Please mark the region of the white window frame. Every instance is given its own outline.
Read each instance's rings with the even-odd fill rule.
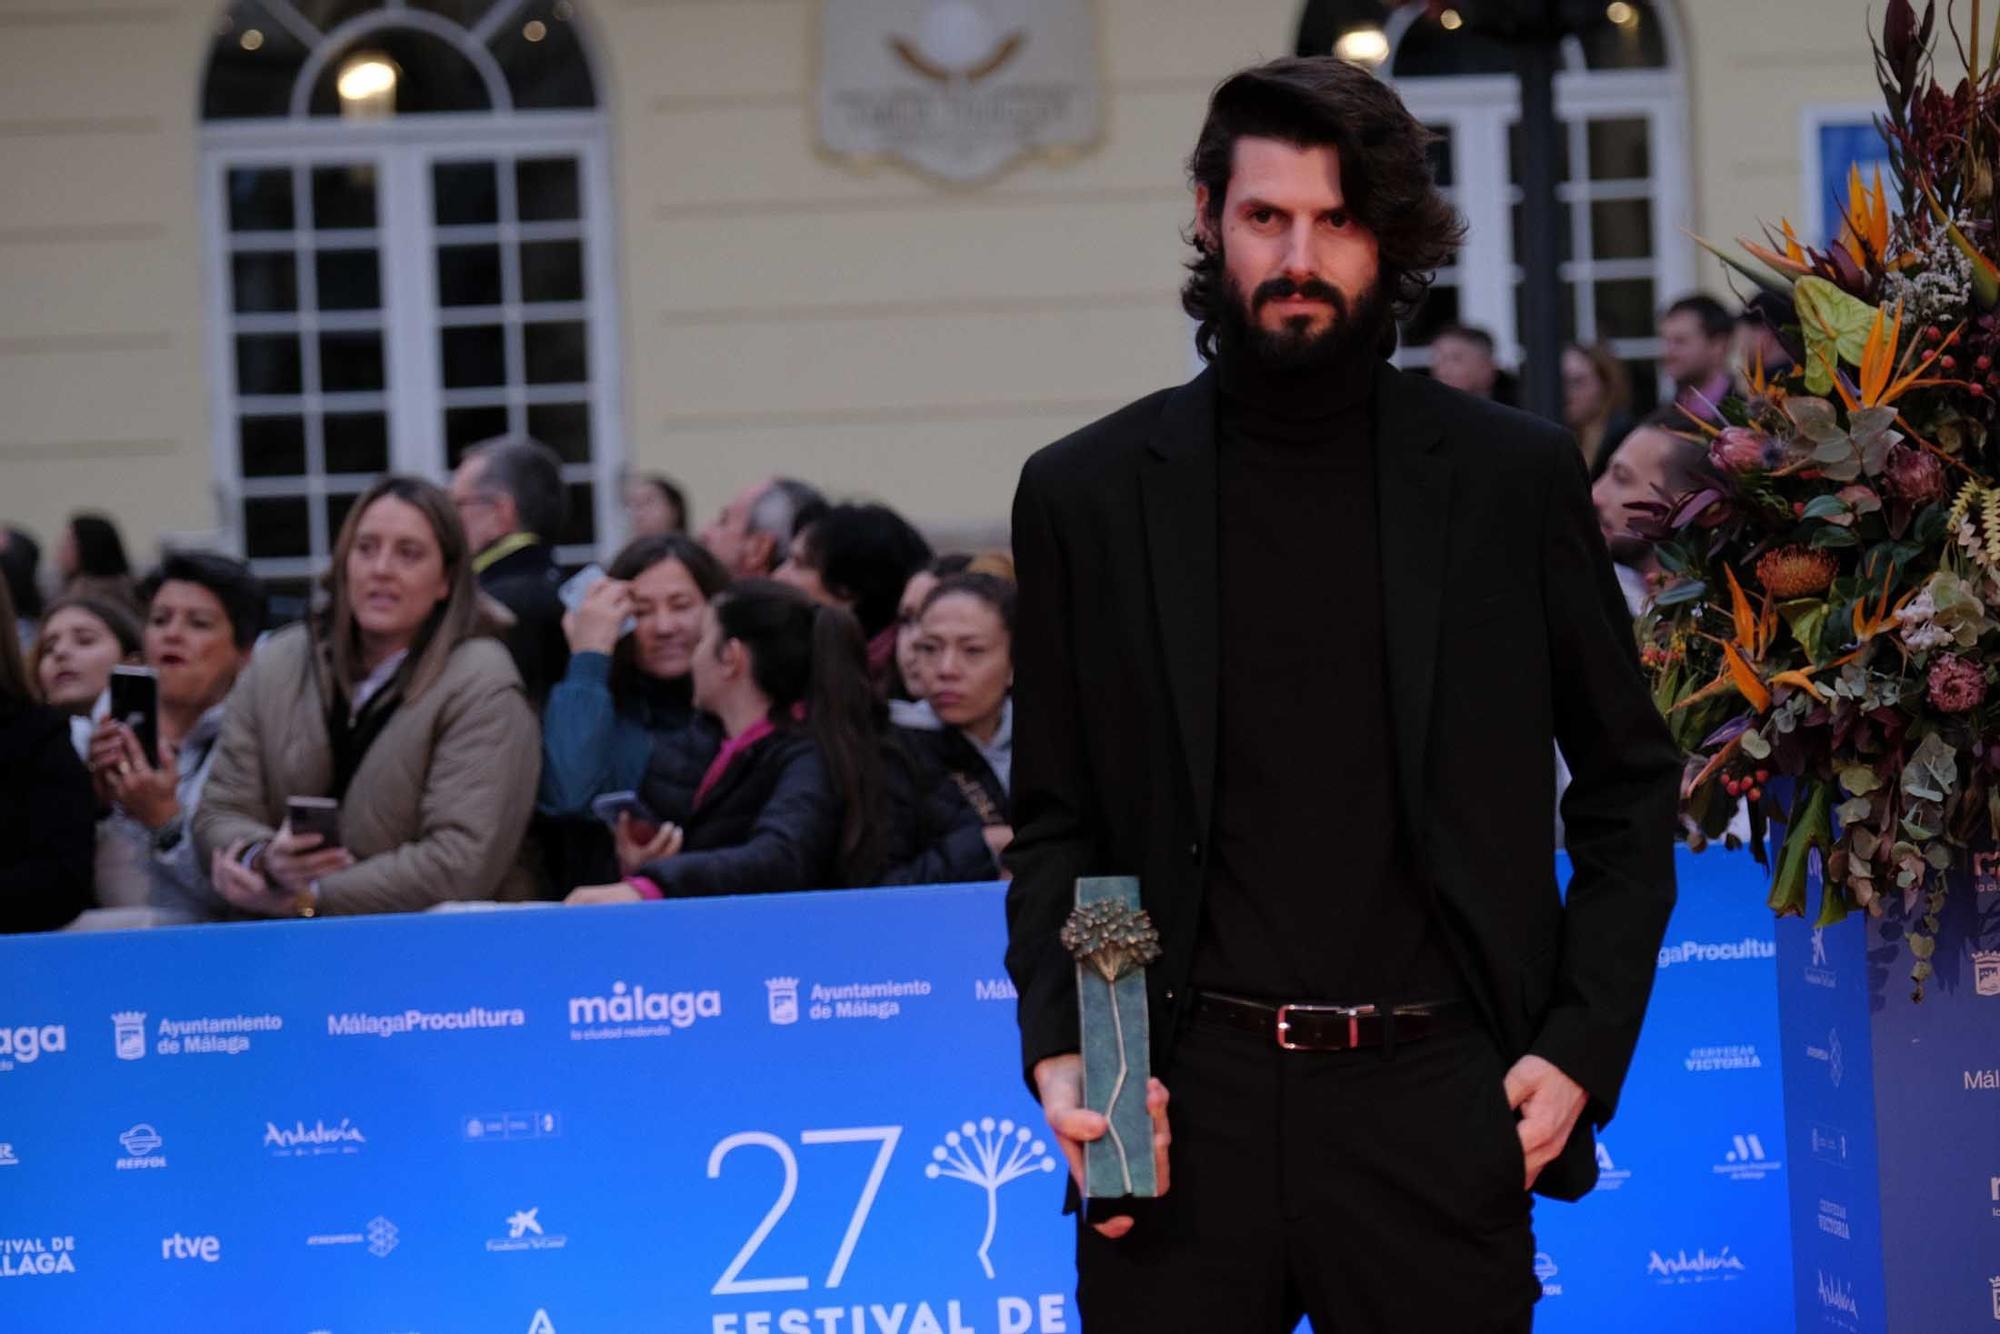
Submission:
[[[263,495],[308,498],[311,556],[254,560],[266,578],[295,579],[318,575],[335,534],[324,531],[324,497],[351,489],[326,483],[316,423],[321,409],[383,410],[388,418],[389,470],[439,479],[446,471],[443,413],[448,406],[506,405],[514,423],[536,401],[588,402],[590,461],[563,464],[564,484],[591,482],[594,544],[557,547],[554,555],[565,564],[603,558],[621,535],[625,437],[616,231],[607,115],[601,110],[519,111],[484,41],[519,5],[500,0],[470,32],[441,17],[390,1],[389,7],[364,13],[323,33],[299,73],[289,117],[202,121],[200,171],[211,422],[211,477],[223,532],[237,551],[244,551],[243,500]],[[231,168],[267,166],[299,169],[365,161],[376,164],[376,228],[312,233],[302,227],[309,200],[294,189],[295,229],[268,233],[272,250],[289,250],[306,262],[314,250],[375,241],[380,262],[381,310],[349,313],[317,311],[310,262],[299,263],[300,308],[278,315],[239,314],[233,309],[231,251],[226,182]],[[237,393],[234,338],[239,332],[300,331],[302,368],[316,363],[321,330],[381,326],[385,386],[357,395],[302,394],[277,400],[271,411],[302,413],[308,421],[307,472],[268,478],[242,477],[238,418],[258,402]],[[310,89],[328,62],[363,34],[400,25],[449,39],[479,70],[495,109],[350,122],[306,113]],[[431,163],[459,159],[519,160],[548,156],[574,157],[578,165],[580,218],[575,222],[440,227],[433,222]],[[519,248],[502,244],[503,305],[439,307],[434,253],[441,240],[495,240],[580,239],[583,250],[583,302],[519,304]],[[588,387],[526,385],[521,374],[523,311],[538,319],[583,319]],[[439,330],[454,323],[501,324],[507,329],[507,385],[481,389],[444,389],[439,373]],[[514,172],[498,170],[502,218],[513,215]],[[274,13],[289,12],[306,35],[315,31],[282,0],[265,0]],[[592,78],[602,103],[602,63],[591,59]]]
[[[1693,225],[1685,64],[1680,29],[1669,0],[1650,0],[1665,37],[1667,65],[1664,69],[1586,70],[1579,42],[1567,39],[1555,85],[1556,114],[1570,138],[1571,181],[1558,185],[1559,204],[1568,210],[1578,198],[1634,197],[1631,190],[1587,181],[1586,122],[1593,119],[1647,119],[1649,129],[1652,255],[1641,260],[1592,260],[1587,207],[1572,230],[1572,258],[1562,266],[1561,281],[1583,284],[1593,278],[1651,278],[1659,308],[1696,288],[1696,248],[1682,230]],[[1520,193],[1509,181],[1508,126],[1520,119],[1520,89],[1512,74],[1390,78],[1393,54],[1383,70],[1415,118],[1427,124],[1451,127],[1452,185],[1444,191],[1470,223],[1467,239],[1455,262],[1438,276],[1459,288],[1459,322],[1492,331],[1500,361],[1518,366],[1524,351],[1517,336],[1514,285],[1520,272],[1512,254],[1512,208]],[[1660,342],[1654,337],[1612,339],[1613,350],[1622,360],[1659,359]],[[1594,302],[1586,301],[1576,309],[1576,337],[1587,344],[1596,338]],[[1428,366],[1427,348],[1399,350],[1398,365]],[[1408,16],[1400,13],[1389,34],[1393,41],[1407,31]],[[1662,394],[1670,389],[1662,374]]]

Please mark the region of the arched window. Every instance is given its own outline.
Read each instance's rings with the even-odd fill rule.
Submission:
[[[1691,220],[1682,44],[1666,0],[1607,0],[1600,23],[1564,41],[1555,101],[1565,137],[1558,156],[1563,337],[1587,342],[1603,340],[1631,367],[1637,409],[1652,407],[1659,392],[1657,313],[1693,286],[1693,249],[1679,229]],[[1520,354],[1521,167],[1519,89],[1509,48],[1468,28],[1449,8],[1430,18],[1412,7],[1386,17],[1390,54],[1381,71],[1416,115],[1443,137],[1432,153],[1437,180],[1471,224],[1467,243],[1404,331],[1401,365],[1428,366],[1428,343],[1438,329],[1453,322],[1483,327],[1495,334],[1503,360],[1517,365]],[[1332,40],[1327,4],[1308,5],[1313,41]]]
[[[253,565],[282,591],[298,594],[323,565],[352,499],[386,470],[440,477],[472,442],[525,431],[561,454],[570,501],[567,531],[547,536],[565,561],[589,558],[615,527],[619,386],[606,129],[578,15],[572,0],[238,0],[218,18],[200,100],[216,481],[228,527]]]

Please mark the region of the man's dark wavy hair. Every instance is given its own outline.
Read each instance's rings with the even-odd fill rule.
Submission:
[[[1406,319],[1419,305],[1436,272],[1464,241],[1464,221],[1434,187],[1425,150],[1437,138],[1410,114],[1393,90],[1362,69],[1332,56],[1283,58],[1240,71],[1217,87],[1187,168],[1192,184],[1208,187],[1208,224],[1218,234],[1237,141],[1244,136],[1271,138],[1302,147],[1334,146],[1341,164],[1341,188],[1349,209],[1378,239],[1383,290],[1395,322]],[[1196,248],[1182,292],[1182,307],[1197,321],[1196,344],[1204,359],[1213,359],[1227,291],[1221,249],[1206,242],[1197,228],[1187,238]],[[1385,327],[1385,351],[1393,350],[1394,322]]]

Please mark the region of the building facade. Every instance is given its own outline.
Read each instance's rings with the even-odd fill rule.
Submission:
[[[1211,86],[1235,66],[1295,49],[1300,0],[1079,0],[1095,28],[1100,127],[1087,147],[1019,162],[980,182],[946,182],[899,164],[838,159],[819,146],[819,52],[834,0],[0,0],[0,147],[15,182],[0,211],[0,518],[48,538],[76,507],[113,512],[138,551],[176,533],[244,551],[279,581],[298,583],[325,554],[348,500],[384,467],[441,474],[466,442],[511,429],[542,435],[563,454],[573,503],[567,553],[579,557],[618,540],[615,482],[624,467],[667,472],[688,486],[699,523],[746,481],[777,472],[888,501],[940,532],[1002,532],[1017,466],[1036,447],[1140,394],[1186,377],[1195,363],[1177,296],[1191,201],[1181,169]],[[1688,287],[1726,288],[1685,232],[1726,239],[1784,214],[1805,222],[1811,119],[1862,114],[1874,96],[1865,0],[1633,0],[1644,51],[1570,51],[1557,93],[1568,131],[1564,289],[1574,328],[1649,370],[1652,314]],[[1444,135],[1439,172],[1474,229],[1403,356],[1421,365],[1426,326],[1448,317],[1488,326],[1515,351],[1511,79],[1439,45],[1451,34],[1393,31],[1386,74]],[[399,107],[371,105],[399,75]]]

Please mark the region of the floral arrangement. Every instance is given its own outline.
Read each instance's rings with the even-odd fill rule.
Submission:
[[[1936,1],[1890,0],[1874,51],[1895,200],[1853,170],[1840,238],[1825,251],[1802,245],[1788,222],[1733,254],[1701,242],[1741,276],[1793,302],[1801,361],[1777,374],[1752,366],[1747,391],[1716,406],[1719,421],[1696,423],[1708,447],[1709,474],[1691,492],[1644,510],[1634,528],[1656,541],[1665,581],[1639,630],[1657,701],[1690,757],[1682,791],[1694,840],[1719,836],[1745,801],[1760,858],[1770,821],[1786,826],[1772,872],[1771,905],[1778,914],[1805,914],[1810,880],[1822,883],[1815,921],[1822,926],[1900,898],[1908,920],[1915,998],[1921,998],[1953,869],[2000,836],[2000,696],[1990,664],[2000,643],[2000,308],[2000,29],[1982,64],[1979,0],[1964,34],[1944,15],[1965,72],[1951,89],[1938,82],[1932,50]]]

